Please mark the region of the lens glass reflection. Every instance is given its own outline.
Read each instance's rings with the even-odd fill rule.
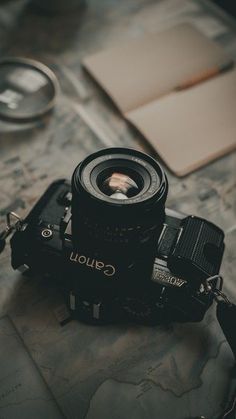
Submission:
[[[110,197],[117,200],[122,200],[127,199],[136,195],[140,192],[140,189],[136,182],[129,176],[123,173],[117,172],[113,172],[107,177],[103,180],[99,186],[100,190],[105,194]]]

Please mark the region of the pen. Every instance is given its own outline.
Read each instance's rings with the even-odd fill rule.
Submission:
[[[173,90],[177,91],[181,91],[196,85],[209,79],[217,75],[227,71],[233,67],[234,66],[234,62],[232,59],[231,61],[221,66],[210,69],[202,73],[195,77],[189,79],[178,86]]]

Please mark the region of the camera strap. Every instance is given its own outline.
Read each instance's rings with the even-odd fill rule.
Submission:
[[[213,297],[217,304],[216,314],[219,323],[228,343],[234,355],[235,360],[236,362],[236,326],[235,328],[236,322],[236,305],[231,302],[226,295],[222,292],[223,282],[223,277],[220,275],[214,275],[216,276],[209,277],[206,281],[204,285],[205,289],[205,293],[214,295]],[[219,286],[213,287],[211,283],[216,283],[219,282]]]
[[[23,224],[23,220],[14,212],[9,212],[6,217],[7,219],[7,221],[5,229],[1,232],[0,233],[0,254],[2,253],[5,247],[6,242],[6,238],[15,231],[20,230]],[[16,221],[12,222],[12,220],[13,219]]]
[[[218,300],[217,308],[216,312],[218,321],[227,340],[230,346],[236,360],[236,306],[233,304],[225,300],[220,300],[219,302]]]
[[[219,292],[215,299],[216,299],[217,303],[216,315],[219,323],[228,343],[234,355],[235,360],[236,362],[236,305],[230,302],[226,296],[223,293]],[[226,409],[221,419],[235,419],[236,407],[236,392]]]
[[[217,304],[216,313],[217,319],[227,341],[231,349],[234,356],[236,363],[236,305],[231,302],[226,295],[222,292],[223,280],[222,276],[216,275],[207,279],[205,285],[205,292],[209,294],[210,293],[212,294]],[[217,419],[235,419],[236,407],[236,393],[235,393],[222,415]],[[216,281],[219,280],[219,288],[215,288],[211,286],[212,281]]]

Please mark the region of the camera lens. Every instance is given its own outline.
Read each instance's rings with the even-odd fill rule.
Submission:
[[[124,199],[128,199],[131,197],[135,196],[139,193],[142,188],[142,177],[137,178],[134,173],[130,173],[130,171],[125,172],[123,169],[115,171],[113,168],[112,170],[105,171],[98,179],[97,182],[99,189],[106,195],[111,197],[111,198],[119,200]]]
[[[141,282],[150,278],[157,247],[158,237],[161,231],[165,215],[165,203],[168,187],[166,175],[159,164],[149,156],[135,150],[123,148],[113,148],[100,151],[89,156],[75,168],[72,178],[72,239],[74,248],[80,253],[88,255],[90,259],[101,262],[105,265],[113,266],[113,277],[118,280],[105,285],[111,289],[121,282],[127,286],[134,282],[136,287]],[[106,279],[106,273],[95,269],[90,272],[93,277]],[[100,286],[102,280],[96,282],[96,286]],[[89,274],[85,269],[86,279]]]

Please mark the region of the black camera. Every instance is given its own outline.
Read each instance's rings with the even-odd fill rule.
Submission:
[[[187,216],[178,212],[165,208],[168,186],[167,178],[161,166],[152,158],[138,151],[124,148],[112,148],[99,151],[89,156],[77,166],[73,174],[71,184],[66,180],[59,180],[50,185],[26,218],[21,223],[11,240],[13,268],[32,274],[37,273],[44,274],[54,279],[62,289],[71,312],[79,319],[93,323],[119,322],[125,320],[135,321],[152,324],[169,321],[201,321],[213,300],[213,293],[208,291],[217,288],[217,278],[224,250],[224,233],[212,223],[196,216]]]

